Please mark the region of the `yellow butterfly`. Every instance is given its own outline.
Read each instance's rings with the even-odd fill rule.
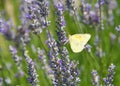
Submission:
[[[84,47],[91,37],[91,35],[89,34],[75,34],[73,35],[69,35],[69,40],[72,51],[76,53],[81,52],[84,48]]]

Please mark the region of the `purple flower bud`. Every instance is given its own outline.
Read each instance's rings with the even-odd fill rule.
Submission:
[[[93,70],[92,73],[92,85],[95,86],[99,86],[100,78],[96,70]]]
[[[66,67],[62,67],[62,71],[65,71],[63,72],[67,71]]]
[[[2,86],[3,82],[3,78],[1,76],[0,78],[0,86]]]
[[[101,5],[105,4],[105,0],[100,0],[100,5]]]
[[[57,11],[62,11],[63,10],[63,6],[61,2],[57,2],[59,3],[56,5],[56,8],[59,10]]]
[[[99,4],[97,2],[94,7],[96,8],[94,9],[99,9]]]
[[[120,33],[120,25],[119,25],[115,27],[115,30]]]
[[[15,77],[18,78],[25,76],[24,75],[24,71],[23,70],[19,70],[18,73],[15,74]]]
[[[90,11],[90,16],[93,22],[98,23],[99,23],[99,18],[95,12],[94,11]]]
[[[88,44],[86,46],[85,44],[85,48],[88,52],[92,52],[91,51],[92,46]]]
[[[111,64],[108,69],[109,75],[108,73],[107,77],[103,78],[103,80],[106,86],[115,86],[113,85],[114,75],[115,74],[114,70],[116,66],[113,64]]]
[[[58,60],[57,62],[61,67],[62,65],[62,60]]]
[[[91,4],[86,4],[86,10],[85,8],[86,12],[89,12],[91,9]]]
[[[13,55],[17,54],[17,49],[14,47],[10,45],[9,48],[11,52]]]
[[[64,21],[62,21],[62,25],[63,27],[66,26],[66,22]]]
[[[32,20],[33,19],[31,15],[27,14],[26,13],[26,18]]]
[[[116,35],[112,33],[110,33],[110,39],[112,43],[115,41],[116,37]]]

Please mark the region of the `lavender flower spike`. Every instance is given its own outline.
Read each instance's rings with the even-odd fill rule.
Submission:
[[[95,86],[101,86],[99,84],[100,78],[96,70],[93,70],[92,73],[92,85]]]
[[[113,64],[111,64],[108,69],[109,75],[108,73],[107,77],[103,78],[103,79],[105,86],[114,86],[113,82],[114,78],[115,71],[114,70],[116,66]]]
[[[29,78],[28,79],[32,86],[38,86],[38,79],[37,78],[38,76],[34,67],[34,62],[30,59],[26,59],[31,61],[28,63],[28,70]]]
[[[49,78],[54,78],[54,77],[52,73],[52,71],[50,67],[47,62],[47,59],[44,53],[44,50],[42,50],[39,48],[37,49],[38,53],[38,57],[39,59],[42,63],[42,69],[46,71],[46,73],[44,74],[48,75]]]
[[[75,0],[66,0],[67,9],[69,10],[71,14],[75,14],[75,8],[76,10],[75,5]]]
[[[13,30],[12,29],[13,25],[12,27],[11,21],[7,21],[1,18],[0,19],[0,33],[1,33],[7,38],[5,39],[12,40],[15,38],[15,34]]]
[[[57,11],[56,15],[57,13],[57,18],[56,22],[57,26],[56,24],[57,30],[57,32],[56,30],[58,38],[61,45],[65,45],[68,41],[68,38],[66,36],[66,32],[64,30],[65,25],[66,27],[66,23],[64,19],[63,12],[63,8],[64,8],[62,3],[60,2],[58,2],[56,6]]]
[[[49,57],[53,57],[55,54],[55,57],[58,56],[59,52],[58,54],[59,49],[58,48],[57,43],[50,33],[51,32],[47,31],[48,40],[47,38],[46,43],[50,49],[49,55],[51,56]]]
[[[21,70],[21,62],[22,58],[21,57],[17,55],[17,49],[14,47],[10,45],[9,48],[10,51],[12,55],[13,60],[14,60],[18,68],[18,70]]]
[[[47,42],[48,41],[47,43],[50,48],[49,54],[50,52],[49,64],[53,73],[54,78],[52,78],[52,85],[55,86],[76,86],[79,82],[80,81],[79,77],[79,73],[77,68],[77,64],[79,64],[74,62],[75,61],[70,61],[68,52],[66,48],[59,45],[57,45],[57,44],[53,37],[51,37],[51,35],[49,31],[47,32],[48,34],[48,38]],[[56,50],[57,52],[59,54],[56,54]]]
[[[43,29],[44,28],[48,27],[48,26],[50,22],[50,21],[47,20],[47,18],[49,13],[48,6],[49,6],[47,1],[43,1],[41,2],[38,0],[24,0],[23,2],[22,0],[21,11],[21,20],[23,25],[27,25],[28,29],[29,29],[35,33],[41,33]]]
[[[10,45],[9,48],[11,52],[13,55],[17,54],[17,52],[16,48]]]
[[[28,72],[29,76],[28,80],[31,85],[34,86],[39,86],[38,82],[39,84],[39,82],[37,73],[35,67],[34,63],[27,53],[27,50],[26,52],[25,50],[24,55],[26,59],[27,64],[28,62]]]
[[[0,78],[0,86],[2,86],[3,82],[3,78],[1,76]]]

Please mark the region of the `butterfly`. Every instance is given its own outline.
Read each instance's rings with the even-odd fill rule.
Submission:
[[[89,34],[75,34],[73,35],[69,35],[69,38],[70,46],[73,52],[76,53],[81,52],[84,48],[84,47],[87,43],[91,37],[91,35]]]

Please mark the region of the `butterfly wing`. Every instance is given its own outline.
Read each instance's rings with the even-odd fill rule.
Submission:
[[[84,48],[85,44],[87,43],[91,36],[90,34],[75,34],[71,36],[69,36],[70,45],[72,50],[72,51],[76,53],[81,52]]]

